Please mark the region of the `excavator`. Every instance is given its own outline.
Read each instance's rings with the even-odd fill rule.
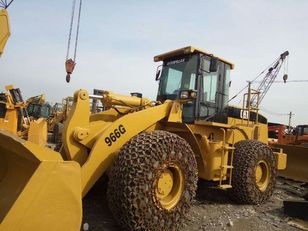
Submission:
[[[232,63],[209,52],[189,46],[154,56],[154,62],[163,62],[155,77],[159,85],[156,101],[146,98],[140,93],[134,93],[130,96],[117,94],[103,89],[98,96],[91,96],[86,90],[80,89],[75,92],[72,107],[64,124],[62,139],[62,148],[57,152],[22,139],[4,130],[0,130],[0,230],[80,230],[82,218],[82,199],[89,191],[103,174],[108,174],[107,200],[109,208],[122,230],[178,230],[191,205],[196,192],[198,178],[209,181],[220,190],[228,190],[236,202],[247,204],[256,204],[265,203],[273,194],[278,170],[286,169],[287,155],[280,150],[274,152],[268,145],[267,120],[251,102],[253,96],[260,94],[249,89],[245,96],[242,108],[232,107],[228,103],[230,72],[234,67]],[[91,114],[90,101],[94,97],[101,101],[105,111]],[[258,106],[258,96],[254,101]]]

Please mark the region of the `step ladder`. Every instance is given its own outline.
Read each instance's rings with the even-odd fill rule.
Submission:
[[[233,161],[234,149],[235,151],[234,144],[234,138],[231,146],[227,146],[226,143],[226,130],[222,128],[221,129],[223,132],[223,144],[221,150],[221,162],[220,171],[219,188],[223,189],[227,189],[232,188],[232,184],[231,183],[232,179]],[[227,156],[227,164],[225,164],[225,159]],[[234,129],[232,129],[231,128],[233,134],[234,130]],[[224,178],[227,177],[227,178],[225,181]],[[226,129],[229,130],[231,130],[230,129]]]

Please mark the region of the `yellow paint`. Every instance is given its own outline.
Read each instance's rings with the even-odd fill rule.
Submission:
[[[40,118],[40,119],[33,121],[30,122],[30,124],[28,132],[28,138],[27,140],[39,145],[43,147],[47,145],[47,139],[48,135],[47,130],[47,123],[46,119]]]
[[[160,204],[164,209],[169,210],[170,210],[175,207],[181,198],[182,195],[184,190],[185,182],[185,178],[182,169],[176,164],[172,163],[165,167],[162,172],[159,178],[158,182],[156,186],[156,191],[155,195]]]
[[[200,52],[198,53],[204,54],[209,56],[213,56],[213,54],[209,52],[205,51],[201,49],[190,46],[189,46],[182,48],[178,49],[165,53],[158,55],[154,57],[154,61],[157,62],[162,61],[169,58],[178,56],[179,55],[191,54],[195,52]],[[218,57],[215,58],[217,58],[221,61],[225,63],[230,65],[231,69],[234,69],[234,64],[222,58]]]
[[[40,147],[31,142],[23,140],[7,132],[0,130],[0,227],[0,231],[13,230],[80,230],[82,212],[80,172],[80,167],[76,162],[68,161],[63,161],[60,154],[49,149]]]
[[[31,142],[27,142],[7,133],[0,131],[0,213],[1,229],[4,230],[11,226],[23,225],[24,230],[78,230],[81,220],[81,207],[82,199],[98,180],[113,163],[118,152],[128,140],[142,132],[158,129],[172,132],[182,137],[189,143],[193,150],[198,164],[198,173],[200,178],[220,182],[232,178],[232,157],[235,143],[242,140],[256,139],[267,144],[267,125],[248,121],[244,119],[228,118],[227,124],[204,121],[196,121],[191,124],[183,124],[182,119],[182,106],[183,102],[166,100],[163,104],[143,98],[115,94],[109,91],[104,91],[102,101],[107,110],[103,112],[91,115],[89,105],[89,95],[87,91],[82,89],[75,92],[72,106],[64,125],[62,140],[63,144],[63,150],[61,154],[41,147]],[[174,208],[181,198],[185,185],[185,177],[181,168],[176,163],[170,163],[163,169],[155,187],[154,197],[166,211]],[[267,186],[269,177],[267,163],[260,161],[256,169],[256,181],[261,191]],[[156,57],[158,61],[179,54],[189,54],[195,52],[208,53],[192,47],[188,47],[171,52]],[[285,163],[285,156],[281,154],[276,154],[278,168],[282,168]],[[231,187],[229,184],[224,185],[218,184],[223,188]],[[55,226],[53,222],[57,222],[64,227]],[[229,64],[234,65],[222,59],[220,60]]]
[[[47,123],[45,119],[39,119],[35,121],[31,121],[26,117],[24,117],[24,120],[18,120],[18,112],[26,110],[26,103],[22,102],[15,103],[12,96],[9,91],[14,89],[13,85],[8,85],[4,88],[8,91],[4,95],[6,99],[6,102],[0,102],[0,104],[5,105],[6,110],[4,118],[0,118],[0,128],[5,130],[22,138],[28,140],[41,146],[45,146],[47,143]]]
[[[270,181],[271,174],[270,173],[269,167],[267,162],[263,160],[260,161],[259,160],[256,166],[255,171],[256,182],[258,187],[260,191],[265,191]]]
[[[10,29],[9,22],[8,13],[5,9],[1,9],[3,10],[0,10],[0,56],[1,56],[4,50],[4,48],[7,42],[10,35]]]

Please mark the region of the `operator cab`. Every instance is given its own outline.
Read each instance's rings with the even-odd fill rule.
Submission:
[[[159,55],[154,57],[154,62],[163,61],[161,68],[157,71],[156,80],[159,80],[159,86],[157,100],[163,102],[168,99],[172,100],[181,99],[184,97],[189,97],[190,93],[192,97],[191,100],[183,105],[183,114],[182,116],[183,122],[190,123],[194,122],[196,120],[203,120],[227,123],[227,108],[229,96],[230,74],[230,70],[234,68],[233,64],[220,58],[216,57],[209,53],[190,46]]]

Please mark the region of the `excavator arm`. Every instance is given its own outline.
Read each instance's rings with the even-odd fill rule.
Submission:
[[[10,30],[8,14],[7,10],[3,9],[1,10],[0,11],[0,56],[2,55],[4,48],[8,39],[10,35]]]

